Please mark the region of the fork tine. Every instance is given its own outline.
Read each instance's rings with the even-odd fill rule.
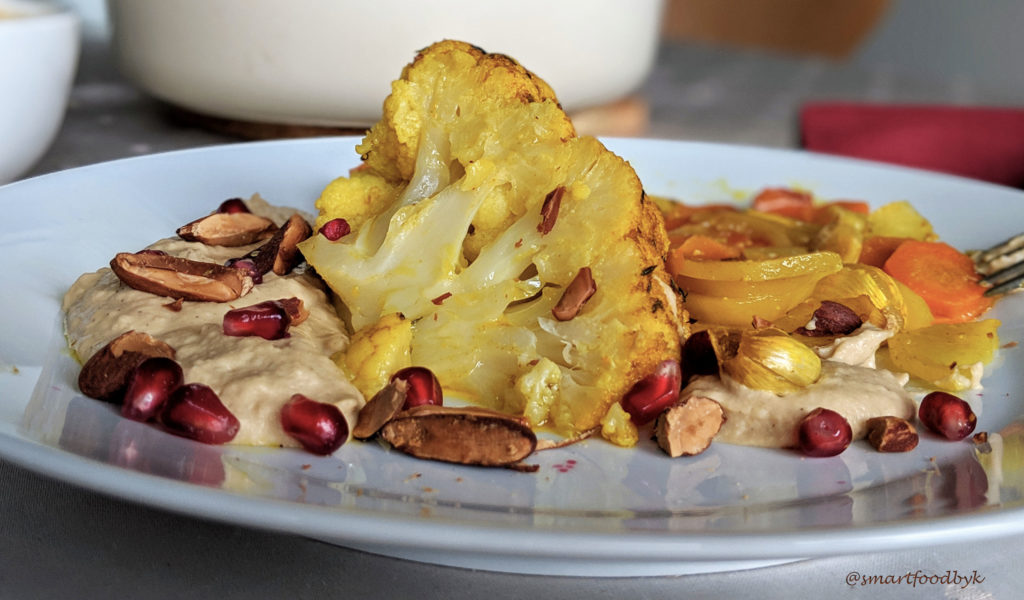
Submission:
[[[1024,279],[1024,260],[987,276],[982,279],[981,283],[993,285],[994,286],[984,292],[984,296],[995,296],[1010,291],[1019,286]]]
[[[1005,270],[1009,267],[1024,261],[1024,234],[1018,234],[986,250],[970,253],[978,269],[981,274],[992,277],[999,271]]]

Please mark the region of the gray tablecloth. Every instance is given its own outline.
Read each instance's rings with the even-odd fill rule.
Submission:
[[[810,560],[754,570],[676,577],[593,579],[511,575],[434,566],[381,557],[292,536],[210,522],[157,510],[82,490],[0,460],[0,598],[250,598],[254,597],[463,598],[671,598],[791,597],[1016,598],[1024,587],[1023,546],[1013,539],[905,551],[849,556]],[[848,100],[986,102],[985,93],[964,82],[913,81],[883,70],[867,71],[815,59],[772,56],[667,44],[643,93],[651,108],[651,136],[787,147],[797,145],[796,109],[806,99],[839,98]],[[32,172],[36,174],[128,156],[238,140],[173,123],[166,110],[118,77],[103,46],[93,42],[86,50],[65,123],[55,145]]]

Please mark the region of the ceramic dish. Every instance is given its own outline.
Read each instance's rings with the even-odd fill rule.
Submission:
[[[42,157],[57,135],[63,120],[79,52],[79,21],[74,13],[53,2],[32,2],[24,0],[0,0],[0,120],[0,183],[11,181],[24,174]]]
[[[563,107],[571,111],[617,101],[640,86],[654,64],[664,0],[642,0],[626,3],[615,0],[528,0],[506,1],[436,0],[431,2],[322,0],[164,0],[160,2],[109,0],[108,5],[113,31],[113,46],[122,71],[139,87],[158,98],[200,114],[236,120],[297,125],[367,127],[380,118],[381,104],[398,72],[396,67],[412,60],[418,50],[443,39],[470,40],[485,50],[512,55],[555,88]]]
[[[0,342],[0,456],[40,472],[105,493],[191,515],[320,538],[341,545],[433,563],[524,573],[582,575],[648,575],[734,569],[803,558],[954,543],[1024,532],[1024,450],[1022,357],[1018,348],[1004,348],[988,373],[978,429],[989,431],[992,451],[981,455],[971,442],[949,443],[925,435],[914,453],[882,455],[859,442],[834,459],[804,459],[792,452],[716,445],[697,458],[671,460],[646,441],[627,451],[596,440],[534,456],[540,470],[532,474],[421,461],[389,451],[375,443],[348,443],[332,457],[322,458],[291,450],[203,446],[120,418],[111,406],[82,397],[74,388],[77,367],[64,350],[58,315],[59,298],[79,273],[104,266],[117,251],[138,249],[228,198],[258,192],[270,201],[310,209],[322,186],[357,163],[353,138],[222,146],[118,161],[44,176],[0,188],[0,201],[8,217],[0,225],[0,244],[8,258],[0,310],[4,334]],[[1022,192],[946,176],[796,152],[677,142],[621,139],[607,143],[636,167],[648,192],[699,202],[730,201],[768,185],[803,185],[826,198],[859,198],[878,204],[907,198],[929,217],[944,239],[961,248],[985,246],[1017,232],[1008,214],[1022,209]],[[996,309],[1004,343],[1021,339],[1022,297],[1008,297]]]

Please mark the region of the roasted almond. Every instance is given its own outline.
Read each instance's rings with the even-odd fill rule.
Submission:
[[[307,319],[310,313],[308,309],[306,309],[302,300],[296,297],[282,299],[278,301],[285,310],[289,318],[289,322],[291,326],[299,325]]]
[[[858,314],[848,307],[839,303],[826,300],[814,312],[811,320],[807,325],[796,330],[797,334],[813,337],[844,335],[850,334],[862,325],[862,321]]]
[[[225,246],[232,247],[249,245],[269,238],[278,227],[270,219],[249,213],[237,212],[235,213],[214,213],[178,227],[178,234],[181,239],[190,242],[201,242],[209,246]]]
[[[541,210],[541,222],[536,229],[543,235],[546,235],[553,229],[558,217],[561,201],[567,189],[563,186],[558,186],[546,195]]]
[[[582,267],[572,281],[566,288],[557,304],[552,310],[553,316],[560,321],[570,320],[578,314],[583,306],[596,291],[597,287],[589,267]]]
[[[124,392],[130,374],[136,367],[148,358],[159,357],[174,359],[175,351],[171,346],[145,333],[130,330],[113,339],[87,360],[79,374],[78,383],[80,391],[88,397],[111,402],[119,402]]]
[[[298,244],[312,235],[312,227],[298,214],[293,214],[285,224],[264,244],[247,255],[254,261],[258,271],[262,274],[272,271],[278,275],[285,275],[301,262],[302,257],[298,249]]]
[[[727,418],[721,406],[716,400],[700,396],[691,396],[670,407],[659,416],[655,424],[655,438],[659,446],[672,457],[698,455],[707,449]]]
[[[914,449],[918,445],[919,436],[914,425],[905,419],[894,416],[883,416],[869,419],[866,423],[868,442],[877,450],[881,452],[907,452]]]
[[[118,253],[109,265],[120,280],[134,289],[163,296],[188,300],[222,302],[234,300],[248,293],[253,287],[252,278],[241,270],[217,264],[191,260],[174,256],[148,253]]]
[[[378,392],[363,406],[359,412],[356,425],[351,432],[355,439],[367,439],[374,436],[387,423],[400,413],[406,401],[407,395],[400,387],[405,387],[394,383],[389,383]]]
[[[179,228],[176,233],[183,239],[189,241],[197,241],[208,245],[234,247],[246,245],[271,237],[277,229],[273,221],[267,218],[246,212],[217,212],[191,222]]]
[[[492,466],[506,466],[516,463],[531,454],[536,449],[537,437],[522,419],[486,409],[421,405],[400,414],[385,424],[380,431],[382,437],[395,448],[414,457],[469,465]]]

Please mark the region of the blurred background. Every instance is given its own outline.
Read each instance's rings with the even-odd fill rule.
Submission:
[[[1024,101],[1024,75],[1016,62],[1024,47],[1016,25],[1024,20],[1024,3],[1014,0],[967,2],[956,0],[646,0],[628,5],[616,2],[566,3],[569,17],[550,8],[551,30],[526,31],[516,19],[533,19],[534,12],[483,2],[505,12],[499,28],[507,35],[489,44],[471,39],[488,50],[508,52],[551,83],[582,133],[680,139],[808,149],[938,169],[1012,185],[1024,183],[1018,164],[1024,165],[1024,123],[1015,108]],[[229,0],[146,3],[117,0],[67,0],[82,19],[83,48],[66,122],[51,151],[32,169],[34,174],[60,169],[89,161],[226,141],[361,132],[372,120],[332,120],[303,113],[303,102],[319,94],[312,88],[279,112],[252,113],[229,105],[207,106],[174,94],[226,98],[224,90],[208,92],[188,77],[190,60],[212,69],[215,61],[207,47],[187,55],[218,27],[236,36],[253,21],[239,22],[227,13],[190,22],[167,15],[235,4]],[[429,30],[423,16],[408,19],[426,36],[466,37],[458,23],[483,31],[472,19],[495,19],[479,11],[445,12],[443,28]],[[364,12],[333,26],[339,38],[351,38],[370,17]],[[403,48],[389,68],[378,76],[392,80],[412,54]],[[246,92],[241,79],[229,82],[238,92],[231,100],[269,98],[265,92]],[[277,25],[299,18],[300,2],[277,11]],[[546,54],[537,58],[515,51],[515,36]],[[163,22],[164,35],[141,35],[148,19]],[[255,72],[251,59],[242,71],[270,86],[271,76]],[[353,76],[321,70],[321,80],[354,81]],[[272,45],[260,49],[235,47],[234,54],[275,52]],[[166,7],[162,16],[145,16],[149,5]],[[387,87],[374,83],[372,98],[383,98]],[[267,42],[285,44],[291,39],[284,33]],[[360,85],[348,86],[352,106]],[[375,53],[367,49],[360,59],[371,62]],[[275,6],[274,0],[262,0],[255,6]],[[390,44],[404,37],[390,31]],[[622,14],[598,16],[604,9]]]

